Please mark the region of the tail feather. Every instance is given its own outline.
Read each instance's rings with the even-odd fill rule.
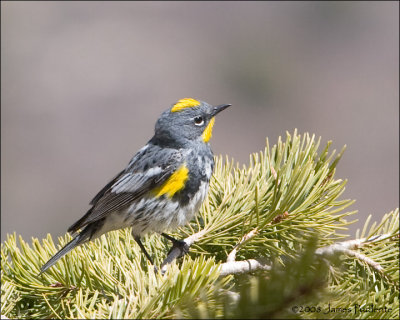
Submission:
[[[40,271],[39,275],[43,273],[49,268],[52,266],[62,257],[77,246],[81,244],[86,240],[87,236],[87,232],[83,232],[79,234],[67,244],[52,257],[44,264],[40,270]]]
[[[75,233],[80,229],[86,226],[88,224],[84,222],[86,221],[88,216],[90,216],[91,213],[93,209],[93,207],[89,209],[86,214],[72,225],[69,227],[67,231],[71,233]]]

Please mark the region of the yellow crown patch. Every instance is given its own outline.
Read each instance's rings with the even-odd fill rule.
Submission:
[[[200,105],[200,102],[192,98],[184,98],[182,99],[181,99],[176,103],[174,105],[171,109],[171,112],[177,112],[182,110],[186,108],[195,107]]]

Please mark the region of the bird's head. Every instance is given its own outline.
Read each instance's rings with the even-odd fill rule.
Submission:
[[[230,106],[230,104],[225,104],[214,106],[202,101],[197,100],[190,98],[184,98],[173,104],[171,108],[162,113],[155,126],[155,138],[170,143],[175,143],[180,144],[195,141],[197,142],[208,143],[212,135],[212,130],[215,120],[215,116],[220,112]]]

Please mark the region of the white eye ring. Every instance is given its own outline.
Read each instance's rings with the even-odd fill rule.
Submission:
[[[198,116],[194,118],[194,122],[196,126],[202,126],[204,123],[204,119],[202,118],[204,117]]]

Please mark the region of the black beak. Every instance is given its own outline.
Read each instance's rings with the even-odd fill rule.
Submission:
[[[223,105],[214,106],[212,112],[212,116],[215,116],[217,114],[230,106],[232,105],[230,104],[221,104]]]

